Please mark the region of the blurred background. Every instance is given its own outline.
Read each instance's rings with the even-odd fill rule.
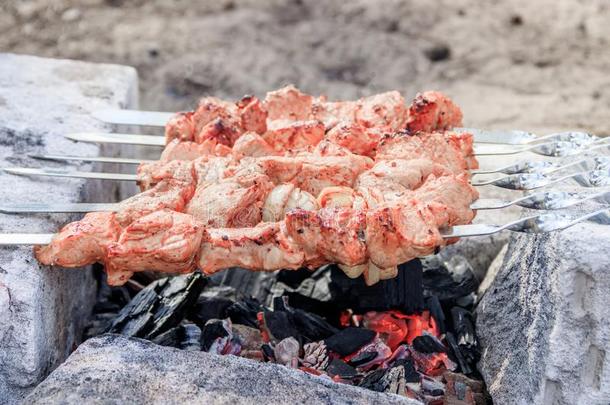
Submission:
[[[490,128],[517,128],[539,131],[562,129],[583,129],[602,135],[610,134],[610,0],[438,0],[434,1],[408,0],[330,0],[204,0],[200,1],[144,0],[2,0],[0,7],[0,51],[132,65],[140,74],[140,104],[143,109],[170,110],[191,109],[202,95],[237,98],[247,93],[262,96],[267,91],[292,82],[306,92],[327,94],[331,99],[353,98],[395,88],[410,98],[422,90],[437,89],[448,93],[463,107],[466,125]]]

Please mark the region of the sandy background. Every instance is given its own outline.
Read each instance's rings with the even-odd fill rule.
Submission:
[[[141,80],[141,107],[149,109],[173,110],[191,108],[198,97],[207,94],[236,98],[246,93],[262,94],[290,81],[308,92],[327,94],[330,98],[350,98],[396,88],[410,97],[423,89],[440,89],[453,96],[464,109],[467,125],[489,128],[517,128],[538,131],[558,129],[583,129],[603,135],[610,134],[610,0],[535,0],[487,1],[468,0],[414,1],[380,0],[375,1],[253,0],[160,1],[82,0],[32,1],[3,0],[0,6],[0,51],[128,64],[137,67]]]

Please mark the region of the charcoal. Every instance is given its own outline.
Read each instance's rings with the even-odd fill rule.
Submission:
[[[223,285],[218,286],[216,285],[211,285],[209,283],[200,295],[200,297],[209,298],[223,298],[228,299],[232,301],[237,301],[237,292],[234,287]]]
[[[357,376],[358,373],[356,369],[340,359],[333,359],[329,364],[327,368],[326,367],[326,372],[332,377],[337,376],[343,379],[347,379],[348,380],[352,379]]]
[[[86,328],[84,332],[84,340],[104,333],[115,318],[118,314],[110,312],[111,313],[98,313],[93,315]]]
[[[465,374],[471,374],[473,370],[472,369],[469,364],[464,357],[461,350],[458,345],[454,335],[450,332],[447,332],[445,338],[447,342],[450,349],[449,353],[454,361],[456,361],[460,368],[460,371]]]
[[[424,375],[422,378],[422,387],[425,392],[431,396],[442,396],[445,392],[445,387],[443,383]]]
[[[395,393],[393,394],[404,395],[406,386],[405,375],[405,370],[402,366],[397,366],[386,369],[378,369],[366,375],[360,383],[359,386],[365,388],[375,391],[380,392]]]
[[[194,322],[202,327],[209,319],[223,319],[229,316],[227,311],[230,306],[233,305],[234,301],[230,299],[222,297],[207,297],[200,295],[195,303],[188,313],[187,318]]]
[[[259,301],[253,298],[247,298],[236,302],[227,308],[227,315],[233,323],[249,326],[254,328],[258,328],[257,314],[262,311],[262,307]]]
[[[379,352],[371,351],[368,352],[364,351],[366,352],[361,352],[359,353],[348,361],[349,364],[354,367],[357,367],[363,364],[365,364],[373,360],[377,357],[378,353]]]
[[[261,346],[261,350],[263,354],[263,357],[265,361],[274,361],[274,349],[270,344],[266,343]]]
[[[446,332],[445,315],[439,300],[436,296],[431,296],[426,298],[426,307],[430,312],[430,313],[435,320],[438,330],[441,335]]]
[[[324,340],[327,348],[343,357],[347,356],[355,352],[365,345],[371,342],[376,337],[376,332],[363,328],[349,327],[342,330],[328,338]]]
[[[288,304],[289,300],[288,297],[276,297],[274,300],[274,311],[276,312],[280,311],[288,313],[292,324],[294,325],[298,333],[303,339],[305,343],[319,341],[331,336],[339,331],[339,330],[326,321],[325,319],[317,315],[297,308],[293,308]]]
[[[237,324],[233,324],[232,327],[233,333],[241,340],[242,344],[242,348],[245,350],[260,350],[263,343],[262,337],[259,329],[257,329],[243,325]]]
[[[184,350],[191,351],[201,351],[201,330],[196,324],[185,324],[170,329],[154,338],[153,342],[160,345],[174,347]]]
[[[282,311],[277,311],[263,310],[263,322],[264,320],[263,328],[268,334],[271,341],[278,342],[289,337],[293,337],[300,341],[300,335],[294,323],[294,320],[292,314]]]
[[[240,339],[233,334],[231,322],[229,319],[220,320],[214,319],[207,322],[202,331],[201,336],[201,344],[202,350],[217,354],[239,354],[242,348]]]
[[[194,302],[201,292],[206,282],[204,276],[199,273],[193,273],[186,275],[160,279],[150,284],[142,290],[126,305],[108,328],[107,332],[117,333],[133,337],[139,337],[150,340],[169,329],[179,324],[184,317],[186,312]]]
[[[459,348],[466,361],[470,364],[474,364],[480,359],[480,349],[477,337],[475,333],[473,320],[471,312],[461,307],[452,307],[451,312],[456,340]]]
[[[435,257],[424,261],[423,282],[424,289],[426,296],[436,296],[442,301],[455,300],[470,294],[477,290],[479,283],[472,268],[466,259],[458,255],[454,255],[450,260],[442,261]]]
[[[276,275],[271,272],[255,272],[241,268],[233,268],[220,272],[216,273],[210,277],[219,285],[224,286],[229,286],[235,289],[236,293],[235,299],[238,300],[242,297],[253,297],[259,302],[266,302],[272,286],[275,282]]]
[[[289,337],[282,340],[275,345],[274,350],[274,355],[276,363],[281,364],[285,366],[293,368],[297,368],[299,359],[298,358],[300,350],[300,344],[294,337]]]
[[[405,371],[405,379],[406,383],[421,383],[421,375],[417,371],[415,367],[414,362],[412,358],[406,358],[404,359],[400,359],[393,363],[394,367],[398,366],[402,366]]]
[[[422,267],[419,259],[415,259],[398,266],[398,276],[392,279],[383,280],[372,286],[366,286],[363,278],[351,279],[337,267],[333,266],[331,275],[332,281],[330,289],[333,294],[333,301],[339,308],[350,308],[356,313],[364,313],[370,311],[385,311],[394,309],[409,314],[422,311],[424,307],[424,300],[422,282]]]
[[[420,336],[418,336],[414,339],[412,345],[414,349],[422,353],[446,353],[447,350],[444,344],[437,338],[429,334],[424,334]]]

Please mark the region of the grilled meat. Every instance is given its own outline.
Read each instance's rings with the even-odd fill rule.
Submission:
[[[468,208],[478,194],[468,183],[468,170],[477,167],[470,135],[439,131],[461,124],[461,111],[441,93],[428,92],[418,96],[409,110],[398,92],[389,92],[355,101],[328,102],[322,97],[316,99],[290,86],[268,94],[263,102],[251,96],[232,104],[212,97],[203,99],[195,112],[177,114],[166,128],[167,146],[159,162],[140,166],[138,172],[139,184],[143,192],[123,202],[118,212],[89,214],[82,219],[63,228],[48,246],[36,250],[41,263],[75,267],[98,261],[105,263],[110,285],[122,284],[136,271],[153,270],[173,273],[191,271],[198,267],[209,274],[233,266],[266,271],[318,266],[327,263],[338,263],[351,278],[363,274],[368,284],[397,275],[397,264],[429,253],[446,243],[438,233],[441,227],[471,222],[474,213]]]

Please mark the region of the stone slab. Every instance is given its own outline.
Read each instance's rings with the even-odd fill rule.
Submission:
[[[477,308],[477,330],[482,348],[482,357],[479,363],[479,369],[496,404],[610,404],[610,304],[610,226],[592,223],[583,223],[563,231],[540,235],[513,235],[505,252],[492,267],[495,274],[490,274],[483,296]],[[580,213],[598,208],[599,204],[589,204],[571,213]]]
[[[24,400],[29,404],[106,404],[110,403],[153,404],[294,404],[302,403],[323,404],[390,404],[421,405],[421,402],[390,394],[384,394],[334,382],[329,379],[310,375],[301,371],[270,363],[261,363],[230,355],[220,356],[203,352],[183,351],[154,344],[144,340],[108,334],[87,340],[59,367]]]
[[[90,112],[102,108],[137,107],[137,73],[130,67],[48,59],[22,55],[0,54],[0,167],[20,166],[39,167],[63,167],[79,170],[91,170],[93,166],[86,164],[41,163],[27,157],[31,153],[51,153],[81,155],[98,155],[101,147],[91,144],[76,143],[61,137],[66,132],[89,130],[103,131],[110,129],[90,116]],[[82,328],[94,300],[95,283],[89,270],[62,270],[41,267],[32,256],[32,246],[0,247],[0,403],[13,403],[24,396],[66,357],[79,343]],[[77,179],[15,176],[2,172],[0,176],[1,203],[107,201],[116,200],[118,186],[112,182],[94,182]],[[76,218],[65,214],[11,215],[0,214],[0,232],[55,232],[62,225]],[[109,148],[102,153],[114,154],[116,150]]]

